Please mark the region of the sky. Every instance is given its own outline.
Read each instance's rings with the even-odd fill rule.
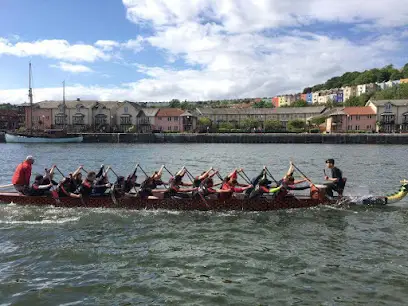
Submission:
[[[306,0],[111,0],[107,1],[93,0],[0,0],[0,103],[23,103],[28,101],[28,64],[32,63],[34,101],[62,99],[62,81],[66,82],[66,99],[124,100],[135,101],[203,100],[270,97],[275,95],[299,92],[305,87],[324,82],[329,78],[350,71],[359,71],[391,64],[399,68],[408,62],[408,7],[402,0]]]

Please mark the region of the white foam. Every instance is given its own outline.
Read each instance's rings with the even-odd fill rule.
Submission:
[[[30,225],[45,224],[63,224],[65,223],[78,221],[81,218],[79,217],[74,217],[70,218],[64,218],[56,220],[50,220],[46,219],[38,221],[18,220],[8,220],[10,221],[4,220],[0,220],[0,224],[26,224]]]

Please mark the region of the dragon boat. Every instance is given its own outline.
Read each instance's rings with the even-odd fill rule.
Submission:
[[[403,180],[398,191],[390,195],[380,196],[360,197],[343,196],[331,198],[327,197],[324,185],[316,185],[318,190],[302,196],[288,195],[282,198],[270,196],[267,196],[254,199],[248,199],[239,194],[237,196],[227,200],[222,200],[202,197],[194,198],[176,198],[142,199],[134,194],[130,194],[120,197],[116,197],[112,194],[84,199],[65,197],[37,196],[27,196],[16,193],[0,193],[0,203],[10,204],[11,203],[22,205],[47,206],[65,207],[70,208],[76,207],[99,208],[117,208],[139,210],[143,209],[152,210],[156,209],[177,210],[201,210],[205,211],[212,210],[216,211],[229,210],[254,211],[266,211],[284,209],[307,208],[322,205],[335,205],[341,203],[351,204],[376,205],[392,205],[402,200],[408,193],[408,180]]]

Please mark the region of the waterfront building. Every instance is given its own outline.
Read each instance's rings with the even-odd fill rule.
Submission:
[[[24,125],[24,121],[25,117],[23,110],[18,110],[0,109],[0,131],[16,130],[17,129]]]
[[[365,105],[372,108],[376,112],[377,131],[387,133],[404,132],[408,132],[408,99],[384,100],[374,100],[370,99]]]
[[[154,130],[160,131],[187,132],[192,132],[196,130],[197,124],[197,117],[191,113],[177,108],[160,108],[155,117],[156,119],[155,123]]]
[[[326,120],[326,131],[330,133],[341,133],[353,131],[359,131],[372,132],[376,130],[376,114],[374,109],[368,106],[362,107],[351,107],[337,108],[332,111],[328,116]]]
[[[214,125],[218,125],[221,123],[228,122],[233,124],[238,127],[247,118],[258,120],[259,126],[263,127],[265,120],[275,120],[281,122],[282,126],[286,129],[287,122],[291,120],[298,119],[303,120],[306,124],[310,118],[323,114],[327,107],[321,106],[323,107],[304,107],[282,108],[243,109],[219,108],[197,108],[196,111],[199,117],[206,117],[210,119]]]

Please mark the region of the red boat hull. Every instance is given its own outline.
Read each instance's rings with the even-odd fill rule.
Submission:
[[[312,207],[320,205],[333,204],[337,201],[314,199],[307,197],[296,197],[289,196],[281,200],[264,198],[252,199],[236,199],[234,198],[227,200],[206,199],[208,200],[198,199],[151,199],[147,200],[129,196],[114,199],[110,196],[96,197],[92,197],[85,201],[80,199],[66,197],[57,199],[45,196],[26,196],[15,193],[0,193],[0,203],[13,203],[21,205],[48,206],[65,207],[69,208],[74,207],[103,208],[117,208],[138,210],[145,209],[188,210],[232,210],[255,211],[266,211],[283,209],[304,208]]]

